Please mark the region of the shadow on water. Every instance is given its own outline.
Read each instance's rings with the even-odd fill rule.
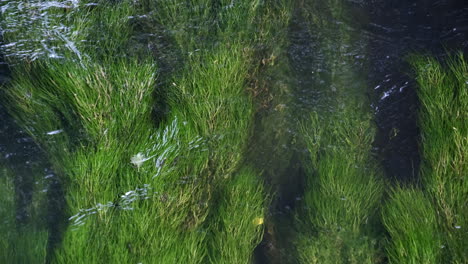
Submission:
[[[167,87],[171,87],[171,79],[178,68],[181,68],[183,64],[181,57],[181,51],[176,49],[175,41],[170,37],[167,29],[165,29],[163,25],[157,25],[151,24],[152,20],[141,18],[135,26],[135,30],[141,33],[136,36],[134,45],[146,45],[151,52],[158,64],[157,81],[158,81],[157,86],[161,89],[156,89],[154,95],[155,105],[153,109],[153,119],[156,125],[166,121],[165,119],[170,111],[166,98],[167,98]],[[151,32],[158,32],[155,34]]]
[[[213,34],[217,25],[217,18],[219,11],[222,7],[222,3],[218,0],[211,0],[210,12],[211,16],[210,21],[204,21],[193,17],[190,23],[182,25],[165,25],[154,19],[152,12],[163,8],[157,6],[162,3],[147,1],[141,1],[141,13],[132,20],[132,26],[136,33],[132,38],[131,45],[135,51],[144,50],[149,50],[150,54],[143,53],[143,56],[151,55],[157,64],[157,88],[154,94],[154,98],[155,102],[153,112],[153,119],[156,124],[164,123],[165,119],[170,116],[170,111],[167,100],[169,91],[173,86],[173,81],[183,70],[185,65],[184,62],[193,53],[201,50],[187,51],[182,50],[177,44],[176,35],[184,31],[188,31],[191,37],[196,37],[198,43],[215,43],[216,38]],[[135,55],[129,50],[129,57]],[[209,35],[199,32],[210,32]],[[187,1],[186,5],[191,5]],[[213,30],[206,30],[209,28]]]

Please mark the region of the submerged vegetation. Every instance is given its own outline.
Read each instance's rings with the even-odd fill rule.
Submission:
[[[461,54],[452,58],[448,59],[445,66],[430,58],[414,59],[413,64],[418,74],[417,79],[419,87],[418,94],[421,101],[421,108],[419,122],[422,131],[421,140],[421,154],[423,159],[421,171],[421,176],[427,190],[432,197],[438,217],[438,224],[441,232],[443,244],[441,247],[446,247],[446,251],[441,255],[453,263],[468,263],[468,253],[466,249],[468,245],[468,212],[467,208],[468,194],[468,115],[468,63]]]
[[[298,231],[304,232],[298,242],[300,257],[300,263],[379,263],[379,257],[378,219],[378,206],[382,196],[383,189],[380,174],[370,152],[373,135],[373,131],[369,117],[361,106],[349,104],[343,109],[338,109],[333,113],[322,116],[315,114],[304,127],[305,140],[310,152],[307,176],[307,185],[304,200],[305,207],[298,217]]]
[[[324,1],[326,9],[304,1],[241,1],[181,0],[59,1],[2,2],[3,52],[12,72],[11,81],[0,89],[0,97],[10,114],[41,148],[64,187],[67,221],[56,244],[52,243],[41,210],[47,200],[42,181],[35,184],[28,223],[17,222],[13,171],[4,166],[0,172],[1,233],[6,234],[0,245],[0,263],[251,263],[254,251],[266,233],[271,244],[293,252],[294,256],[286,258],[274,250],[265,254],[275,261],[310,263],[382,263],[388,259],[391,263],[467,263],[468,193],[466,151],[468,147],[468,96],[467,91],[468,65],[461,54],[443,63],[427,57],[412,57],[421,105],[420,115],[422,168],[420,186],[393,186],[385,203],[383,173],[372,150],[375,132],[372,113],[366,94],[367,86],[363,62],[354,56],[350,43],[358,41],[361,49],[366,49],[365,39],[345,29],[346,25],[329,19],[345,20],[350,17],[347,6],[341,2]],[[290,161],[301,155],[300,168],[304,167],[304,195],[298,199],[292,231],[282,242],[282,234],[267,207],[275,208],[286,195],[282,185],[290,181]],[[306,33],[323,56],[311,59],[310,68],[297,72],[287,54],[287,32],[294,15],[301,17]],[[301,89],[307,89],[313,101],[323,103],[307,106],[308,116],[297,125],[293,119],[295,98]],[[288,75],[309,73],[301,84],[289,80]],[[295,153],[283,150],[294,145]],[[258,140],[260,147],[248,148]]]
[[[360,38],[343,29],[341,24],[331,24],[330,16],[340,20],[347,16],[345,4],[334,1],[326,1],[327,9],[319,11],[313,4],[304,3],[305,9],[303,16],[306,21],[310,36],[315,38],[324,57],[319,59],[314,58],[314,66],[321,70],[312,81],[316,101],[327,102],[316,106],[309,120],[303,120],[302,135],[309,154],[303,161],[306,168],[306,185],[302,208],[298,211],[296,228],[300,234],[297,243],[300,263],[379,263],[382,259],[380,248],[378,207],[382,198],[383,190],[382,173],[371,150],[375,132],[372,120],[371,109],[366,98],[367,87],[363,73],[353,67],[355,58],[350,57],[349,43]],[[315,31],[321,32],[322,35],[315,35]],[[350,63],[341,63],[349,59]],[[320,81],[326,79],[326,84]]]
[[[398,187],[393,192],[383,211],[383,222],[390,236],[387,246],[387,253],[391,263],[441,263],[440,249],[442,244],[439,237],[439,233],[437,230],[436,213],[430,200],[421,190],[413,188]]]
[[[384,216],[385,225],[390,235],[390,241],[388,250],[391,263],[468,263],[467,243],[468,233],[466,228],[468,223],[468,212],[467,208],[468,194],[468,183],[467,179],[468,171],[467,155],[468,143],[468,91],[467,87],[468,73],[468,64],[461,53],[450,58],[443,64],[430,57],[414,56],[409,59],[415,69],[418,86],[418,95],[421,102],[419,117],[419,123],[421,130],[421,139],[420,143],[422,163],[420,175],[422,188],[418,189],[397,188],[393,193],[390,201],[386,208]]]
[[[0,230],[2,234],[2,238],[0,242],[0,263],[44,263],[46,259],[48,234],[41,209],[45,202],[45,193],[37,189],[45,187],[40,184],[36,183],[34,194],[32,198],[32,202],[27,211],[29,219],[26,221],[18,222],[18,205],[16,201],[18,194],[14,184],[13,173],[7,167],[0,165],[0,217],[1,221]]]
[[[182,1],[160,1],[103,3],[97,5],[84,3],[64,9],[53,7],[49,10],[47,24],[40,24],[26,32],[28,39],[42,38],[45,31],[60,36],[53,40],[58,47],[65,42],[61,49],[54,46],[54,55],[34,53],[32,57],[10,57],[14,79],[2,93],[11,113],[47,153],[52,166],[66,184],[66,198],[71,222],[63,236],[63,242],[55,251],[53,263],[98,263],[105,262],[138,263],[220,263],[248,263],[262,234],[262,224],[267,200],[257,171],[241,166],[253,116],[253,102],[246,90],[251,76],[254,45],[270,29],[258,16],[274,16],[282,7],[273,9],[258,2],[249,2],[226,8],[227,2],[218,7],[211,7],[211,0],[189,5]],[[152,61],[147,50],[128,52],[137,25],[141,30],[170,32],[169,37],[184,66],[174,69],[163,87],[157,85],[158,61]],[[156,124],[154,116],[154,102],[164,100],[170,111]],[[5,40],[14,43],[24,32],[4,33]],[[29,15],[12,11],[4,14],[9,19],[25,19]],[[56,31],[62,23],[79,34]],[[184,32],[189,24],[198,26],[197,32]],[[252,26],[261,23],[266,31],[257,32]],[[32,8],[21,12],[33,12],[41,10]],[[156,29],[146,25],[158,25]]]

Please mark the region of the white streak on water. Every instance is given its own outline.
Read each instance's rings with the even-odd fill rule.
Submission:
[[[50,8],[69,8],[71,7],[63,3],[61,3],[57,1],[44,1],[46,2],[41,2],[36,4],[30,5],[33,7],[37,7],[41,9],[39,10],[46,10]]]
[[[382,97],[379,99],[382,100],[390,96],[390,92],[384,92]]]
[[[55,135],[63,132],[63,129],[61,129],[52,131],[45,133],[48,135]]]
[[[53,49],[48,47],[45,42],[45,40],[43,40],[42,39],[41,44],[43,47],[49,54],[48,56],[51,58],[58,58],[60,57]]]
[[[58,30],[54,30],[59,37],[64,41],[65,41],[66,47],[71,51],[76,54],[80,62],[81,66],[85,68],[85,67],[82,60],[82,56],[80,52],[77,48],[74,42],[68,39],[65,35],[60,33]]]
[[[84,224],[87,217],[96,214],[101,211],[105,211],[111,208],[114,208],[124,210],[133,210],[133,207],[131,207],[131,204],[139,200],[144,200],[149,199],[151,195],[158,193],[156,192],[152,192],[152,187],[148,184],[144,184],[143,187],[128,191],[124,194],[120,196],[117,203],[110,202],[110,201],[104,204],[98,203],[93,207],[85,209],[80,209],[76,215],[70,216],[68,220],[72,222],[72,226],[80,226]]]

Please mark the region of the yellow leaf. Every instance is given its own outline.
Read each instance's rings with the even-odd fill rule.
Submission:
[[[253,220],[253,224],[256,226],[261,225],[264,223],[264,219],[260,217],[258,217]]]

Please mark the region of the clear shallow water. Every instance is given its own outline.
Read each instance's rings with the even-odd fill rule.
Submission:
[[[328,27],[318,27],[311,31],[304,17],[303,4],[299,0],[289,30],[289,39],[288,56],[293,72],[291,83],[294,88],[284,99],[292,109],[287,117],[295,121],[304,119],[313,110],[330,107],[320,96],[317,86],[333,91],[333,82],[334,78],[349,85],[349,91],[354,86],[365,85],[368,89],[368,94],[375,117],[377,132],[374,150],[381,161],[387,177],[401,181],[418,181],[417,171],[419,167],[417,114],[418,104],[412,71],[406,61],[406,56],[415,53],[429,54],[441,58],[445,57],[448,51],[461,50],[467,53],[468,47],[468,3],[460,1],[345,1],[348,14],[339,20],[330,16],[330,8],[318,0],[316,7],[316,14],[323,24],[329,23]],[[281,147],[264,147],[262,154],[278,159],[267,159],[260,166],[271,169],[271,179],[279,178],[278,199],[271,209],[272,218],[279,220],[271,227],[259,249],[259,263],[270,262],[274,259],[279,263],[291,261],[282,255],[294,254],[288,246],[289,236],[293,239],[294,234],[289,231],[294,208],[301,203],[302,187],[304,171],[298,160],[305,151],[293,140],[298,128],[292,128],[283,134],[283,139],[269,139],[277,142]],[[280,130],[273,121],[271,125],[257,131],[261,135],[268,135],[266,130]],[[269,154],[271,150],[294,152],[289,155]],[[331,58],[335,65],[326,64]],[[288,240],[282,244],[277,238]],[[288,248],[285,254],[284,247]]]
[[[301,199],[303,170],[299,158],[305,151],[297,141],[297,122],[304,119],[311,110],[330,107],[328,103],[319,99],[315,86],[327,87],[332,97],[335,88],[329,84],[337,78],[350,86],[368,86],[378,128],[375,150],[380,157],[389,177],[407,180],[414,178],[419,162],[417,151],[418,131],[416,121],[417,100],[410,70],[404,61],[405,56],[413,52],[425,52],[443,57],[446,50],[461,49],[466,52],[468,47],[468,7],[465,1],[378,1],[371,1],[344,1],[348,15],[338,19],[329,14],[331,9],[318,0],[314,12],[324,26],[311,27],[305,21],[305,14],[301,1],[298,1],[288,33],[287,58],[291,71],[284,75],[287,79],[274,80],[280,83],[271,107],[257,114],[256,133],[253,140],[252,155],[260,158],[255,159],[256,166],[264,171],[271,184],[278,187],[278,198],[271,210],[272,217],[289,219],[292,210]],[[30,138],[18,127],[7,113],[0,102],[0,162],[9,165],[15,175],[16,217],[19,222],[27,221],[34,187],[39,184],[47,195],[45,219],[51,232],[51,241],[59,241],[58,223],[63,220],[63,200],[60,182],[48,167],[46,157]],[[47,19],[53,19],[48,12],[55,8],[73,9],[76,1],[48,1],[28,6],[21,1],[1,1],[2,13],[17,9],[28,8],[33,10],[29,24],[18,24],[13,21],[3,21],[3,32],[8,30],[24,32],[24,40],[2,45],[2,55],[33,59],[43,56],[61,58],[61,50],[79,53],[78,44],[71,41],[74,30],[64,27],[48,28]],[[272,251],[281,251],[281,243],[275,240],[275,235],[266,235],[265,240],[259,248],[259,260],[263,252],[279,254]],[[29,39],[27,27],[44,27],[44,39]],[[8,71],[6,64],[1,64],[1,81],[7,81]],[[163,64],[174,65],[169,54],[158,58]],[[143,35],[137,37],[148,42],[164,36]],[[166,42],[157,41],[154,49],[164,49]],[[281,227],[287,233],[288,225],[285,219],[285,225]],[[30,48],[39,42],[41,48]],[[83,214],[95,212],[88,208]],[[334,58],[335,64],[329,64],[330,58]],[[136,194],[142,190],[133,190]],[[79,215],[73,219],[81,219]]]

